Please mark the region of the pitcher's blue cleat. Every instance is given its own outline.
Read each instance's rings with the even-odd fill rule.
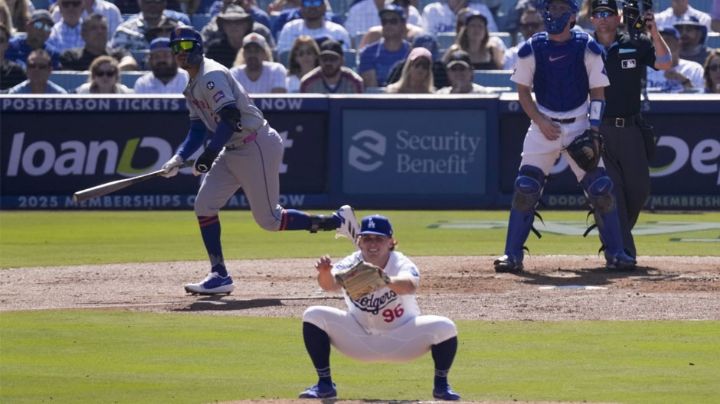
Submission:
[[[308,388],[299,395],[299,398],[312,399],[331,399],[337,397],[337,392],[334,383],[331,385],[324,383],[319,383]]]

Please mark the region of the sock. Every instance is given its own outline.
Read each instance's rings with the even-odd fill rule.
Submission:
[[[315,325],[308,322],[303,322],[303,336],[306,349],[316,369],[320,383],[332,385],[330,366],[330,341],[327,333]]]
[[[306,230],[310,228],[311,224],[311,220],[310,215],[304,212],[292,209],[285,209],[282,213],[281,225],[280,230]]]
[[[445,388],[448,386],[447,376],[454,360],[457,349],[457,337],[453,337],[431,347],[432,356],[435,366],[434,386],[436,389]]]
[[[215,272],[225,278],[228,274],[224,262],[220,238],[221,232],[221,228],[218,215],[213,216],[198,216],[198,220],[202,237],[211,263],[211,272]]]
[[[308,230],[314,233],[320,230],[328,231],[337,229],[341,224],[340,218],[335,215],[326,216],[322,215],[310,215],[304,212],[292,209],[285,209],[282,214],[281,225],[279,229],[280,231],[287,230]]]

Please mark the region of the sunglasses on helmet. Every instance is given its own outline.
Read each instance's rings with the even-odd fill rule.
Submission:
[[[195,46],[195,42],[191,40],[179,40],[181,41],[176,41],[170,44],[170,47],[173,53],[176,54],[183,52],[187,52],[192,50]]]

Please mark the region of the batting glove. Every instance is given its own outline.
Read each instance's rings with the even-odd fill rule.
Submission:
[[[163,165],[161,169],[166,172],[160,175],[166,178],[170,178],[175,176],[178,174],[180,167],[184,164],[184,159],[178,155],[175,155]]]
[[[203,152],[197,159],[194,166],[194,170],[201,174],[207,173],[210,169],[219,152],[206,148]]]

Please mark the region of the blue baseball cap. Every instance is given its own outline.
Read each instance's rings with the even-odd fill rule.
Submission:
[[[393,233],[392,225],[387,217],[380,215],[371,215],[363,218],[361,222],[361,230],[359,235],[379,235],[387,237],[392,237]]]
[[[170,50],[170,39],[165,37],[158,37],[151,41],[149,49],[150,49],[150,52],[161,50],[165,49]]]
[[[379,15],[381,18],[383,14],[388,13],[392,13],[397,15],[404,21],[408,20],[407,19],[406,12],[404,8],[396,4],[391,3],[386,5],[385,4],[384,8],[379,11]]]

